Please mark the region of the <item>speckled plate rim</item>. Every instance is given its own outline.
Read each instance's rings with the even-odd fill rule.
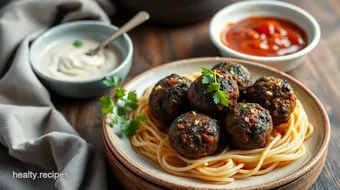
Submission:
[[[284,177],[274,181],[252,186],[247,187],[237,188],[243,190],[263,189],[267,189],[276,188],[295,180],[309,171],[321,159],[323,154],[327,154],[327,150],[330,137],[330,123],[326,112],[324,108],[320,102],[314,94],[306,87],[300,82],[296,79],[289,75],[277,69],[263,65],[263,64],[245,60],[231,58],[213,57],[206,57],[202,58],[198,58],[186,59],[172,62],[161,65],[144,72],[134,78],[125,85],[126,86],[135,81],[138,80],[148,73],[161,68],[167,66],[171,64],[173,66],[178,65],[189,64],[194,62],[213,61],[234,61],[242,63],[240,64],[250,65],[264,69],[269,70],[279,75],[298,86],[315,102],[317,106],[316,109],[321,113],[322,123],[322,128],[324,135],[322,139],[321,143],[314,157],[300,168],[294,172],[289,174]],[[128,168],[135,173],[144,178],[150,181],[168,188],[193,189],[201,190],[206,188],[195,187],[177,183],[174,181],[170,181],[164,178],[159,175],[150,174],[146,169],[134,164],[131,160],[126,154],[122,152],[112,138],[110,132],[110,128],[107,122],[107,116],[104,116],[103,121],[103,130],[106,141],[113,154]],[[235,189],[233,188],[226,188],[229,189]]]

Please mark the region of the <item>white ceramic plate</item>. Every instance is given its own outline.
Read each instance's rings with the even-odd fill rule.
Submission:
[[[136,90],[138,96],[142,96],[143,92],[149,87],[153,85],[162,78],[173,73],[183,75],[199,71],[202,66],[209,68],[222,61],[237,61],[247,67],[251,73],[253,81],[262,76],[268,75],[286,79],[288,82],[298,93],[297,97],[300,100],[306,111],[310,121],[314,127],[314,132],[311,138],[305,142],[307,151],[303,158],[295,161],[284,167],[279,168],[272,171],[267,174],[240,180],[236,180],[232,183],[223,185],[212,184],[194,179],[175,176],[165,172],[159,165],[132,148],[128,137],[119,135],[120,133],[118,127],[114,128],[110,128],[107,124],[109,121],[109,117],[104,117],[104,135],[106,135],[107,142],[113,154],[129,169],[140,176],[157,184],[170,188],[218,189],[233,188],[254,188],[266,189],[280,186],[290,182],[300,177],[312,168],[320,159],[323,154],[326,154],[330,133],[329,120],[323,107],[314,95],[304,86],[294,78],[286,74],[272,68],[259,64],[247,61],[227,58],[199,58],[195,59],[183,60],[160,66],[145,72],[134,79],[125,86],[127,90]]]

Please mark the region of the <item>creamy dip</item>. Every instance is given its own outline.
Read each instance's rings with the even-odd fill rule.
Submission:
[[[86,55],[87,52],[97,47],[100,42],[95,40],[76,40],[72,41],[62,41],[56,45],[52,46],[45,52],[41,58],[41,72],[58,79],[65,80],[71,80],[88,79],[104,75],[106,73],[111,71],[119,65],[122,61],[122,57],[120,53],[116,47],[110,46],[104,48],[95,55],[93,56]]]

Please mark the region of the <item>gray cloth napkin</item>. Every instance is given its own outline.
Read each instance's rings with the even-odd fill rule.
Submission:
[[[102,0],[15,0],[6,5],[0,12],[0,189],[61,189],[65,190],[88,189],[102,190],[107,189],[104,159],[94,146],[86,142],[72,127],[63,116],[54,107],[51,101],[49,92],[40,82],[32,70],[29,63],[29,43],[51,26],[63,22],[81,19],[95,19],[110,23],[107,13],[112,13],[112,6],[107,5],[108,1]],[[51,177],[57,177],[56,173],[64,176],[57,179]],[[34,174],[40,176],[34,179]],[[92,137],[83,137],[87,139]]]

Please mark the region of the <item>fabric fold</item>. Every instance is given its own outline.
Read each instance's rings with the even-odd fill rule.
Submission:
[[[107,189],[105,163],[101,152],[91,144],[87,143],[84,139],[91,139],[90,135],[82,138],[79,134],[54,107],[49,93],[36,76],[30,66],[29,57],[29,44],[44,31],[60,22],[66,22],[74,20],[93,19],[111,23],[106,13],[112,13],[113,9],[108,1],[102,0],[95,1],[91,0],[13,0],[0,11],[0,144],[0,189],[78,189]],[[19,178],[18,173],[26,173],[32,172],[38,175],[45,173],[56,175],[64,174],[64,177],[43,177],[32,179],[32,175],[26,178]],[[100,5],[105,5],[105,12]]]

